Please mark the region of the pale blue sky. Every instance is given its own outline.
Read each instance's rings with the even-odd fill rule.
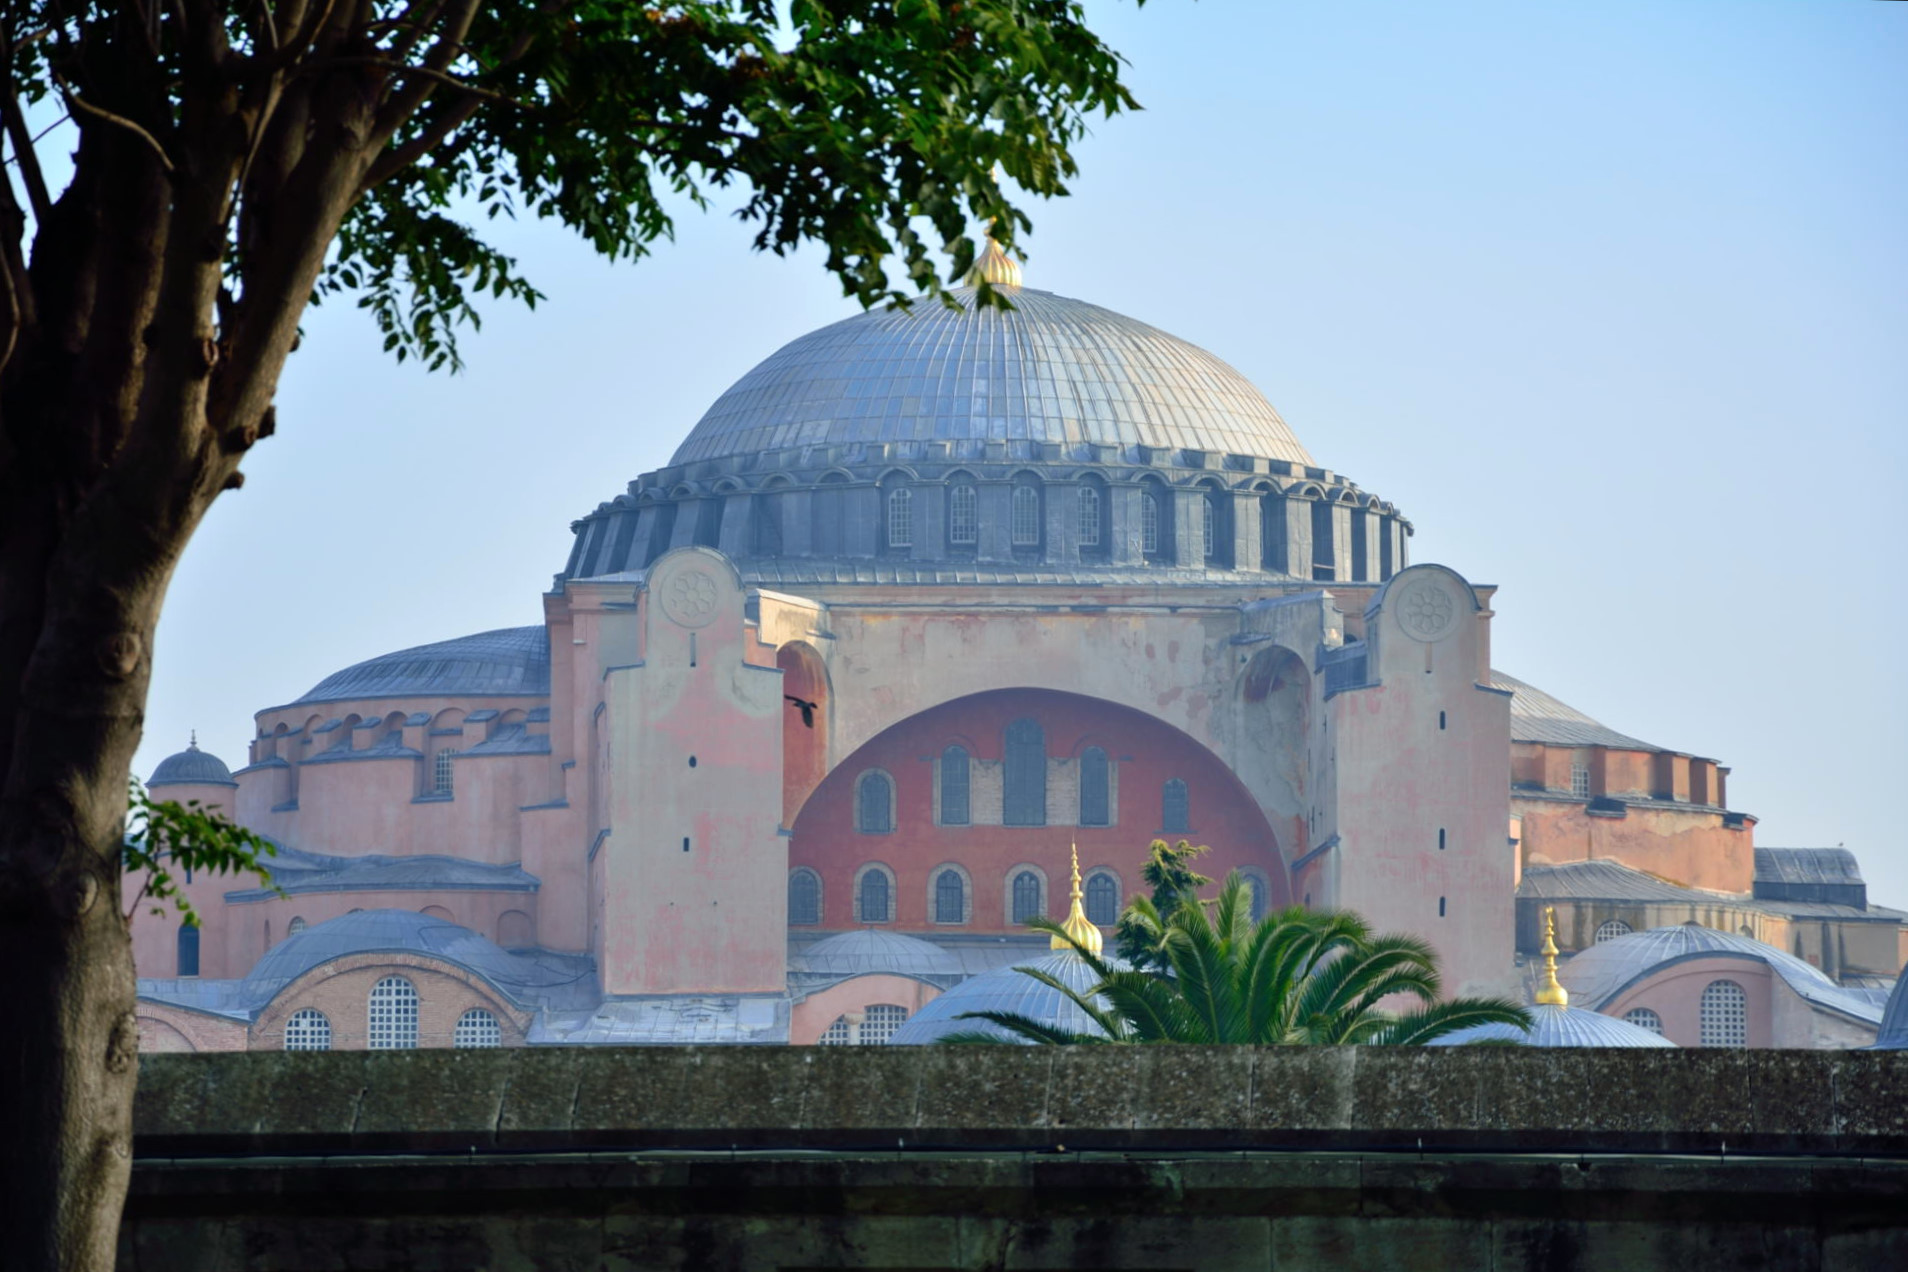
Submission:
[[[1730,804],[1760,817],[1758,843],[1856,849],[1878,900],[1908,907],[1908,851],[1892,809],[1908,684],[1894,640],[1908,616],[1898,572],[1908,454],[1908,6],[1864,3],[1334,4],[1157,1],[1145,9],[1095,2],[1095,22],[1132,61],[1130,80],[1147,112],[1098,125],[1072,199],[1036,208],[1027,283],[1124,311],[1213,350],[1260,385],[1318,459],[1400,505],[1418,527],[1411,554],[1498,586],[1495,663],[1623,731],[1731,765]],[[279,396],[279,434],[247,459],[248,485],[218,502],[180,569],[160,632],[142,774],[198,728],[203,746],[239,764],[256,709],[293,699],[333,669],[411,644],[540,619],[540,595],[569,552],[568,522],[658,465],[728,383],[788,339],[851,312],[811,251],[786,262],[750,254],[744,227],[719,214],[683,222],[679,241],[642,266],[609,268],[547,226],[516,228],[508,241],[551,300],[535,313],[493,308],[457,379],[391,364],[362,315],[342,304],[315,313]]]

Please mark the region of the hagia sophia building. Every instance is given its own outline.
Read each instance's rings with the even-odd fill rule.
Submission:
[[[713,403],[670,460],[580,519],[537,626],[461,636],[363,661],[261,711],[242,767],[190,746],[149,775],[153,796],[217,806],[278,844],[272,889],[248,877],[200,874],[184,884],[202,925],[140,910],[133,925],[142,1045],[152,1051],[663,1043],[899,1043],[930,1040],[976,1004],[1064,1017],[1064,1000],[1012,969],[1033,961],[1078,962],[1023,925],[1073,908],[1109,932],[1154,838],[1210,844],[1204,873],[1242,872],[1256,908],[1344,907],[1437,948],[1448,992],[1570,998],[1552,1031],[1567,1043],[1833,1047],[1908,1044],[1908,1003],[1886,1004],[1908,949],[1908,915],[1872,903],[1849,851],[1755,847],[1754,818],[1728,808],[1723,764],[1626,735],[1491,667],[1495,591],[1444,565],[1409,562],[1412,525],[1398,506],[1323,465],[1253,385],[1212,354],[1108,309],[1022,286],[1018,266],[992,245],[976,271],[1007,292],[1013,310],[931,304],[861,313],[792,341]],[[1541,972],[1550,912],[1561,969]]]

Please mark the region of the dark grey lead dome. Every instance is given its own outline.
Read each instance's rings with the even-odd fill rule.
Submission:
[[[1271,404],[1244,376],[1207,351],[1134,319],[1083,301],[1025,288],[1009,292],[1015,310],[974,309],[972,290],[960,289],[958,310],[926,300],[909,309],[870,310],[798,338],[758,364],[713,404],[675,454],[671,465],[806,446],[911,441],[1020,441],[1232,453],[1312,466],[1313,460]]]
[[[149,788],[169,785],[204,784],[238,786],[226,764],[216,756],[200,750],[194,741],[187,749],[161,760],[146,784]]]
[[[385,697],[522,695],[544,697],[550,693],[550,661],[547,628],[536,626],[496,630],[414,647],[375,657],[330,675],[297,700],[298,704]]]

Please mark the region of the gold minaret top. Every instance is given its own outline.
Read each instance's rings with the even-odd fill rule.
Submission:
[[[1020,263],[1007,254],[989,233],[986,238],[985,248],[968,272],[965,281],[970,286],[977,286],[984,281],[996,287],[1018,288],[1022,286],[1022,268]]]
[[[1555,922],[1554,917],[1554,907],[1545,907],[1545,938],[1541,950],[1545,959],[1544,981],[1535,995],[1535,1002],[1541,1005],[1568,1006],[1568,994],[1558,981],[1556,974],[1558,949],[1554,939]]]
[[[1078,863],[1076,843],[1072,850],[1070,911],[1062,926],[1067,937],[1055,933],[1050,940],[1050,948],[1057,950],[1072,950],[1075,944],[1096,956],[1101,954],[1103,947],[1103,937],[1098,927],[1088,920],[1083,911],[1081,881]],[[1066,938],[1071,936],[1073,945]]]

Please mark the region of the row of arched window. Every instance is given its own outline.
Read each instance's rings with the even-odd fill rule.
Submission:
[[[401,976],[386,976],[374,985],[367,1004],[367,1048],[372,1049],[415,1049],[418,1045],[419,996],[413,983]],[[332,1049],[333,1030],[330,1020],[321,1010],[307,1007],[296,1010],[287,1021],[284,1032],[284,1048],[289,1051],[327,1051]],[[497,1048],[502,1045],[502,1025],[497,1016],[486,1008],[476,1007],[463,1012],[453,1031],[453,1047],[459,1049]]]
[[[972,922],[973,886],[965,868],[949,862],[931,870],[928,880],[928,914],[935,925],[960,925]],[[897,886],[893,869],[881,863],[867,863],[856,871],[853,886],[852,921],[858,924],[881,924],[895,921]],[[1032,867],[1016,867],[1007,874],[1005,921],[1018,926],[1050,912],[1045,874]],[[1123,904],[1120,878],[1108,868],[1095,868],[1083,878],[1083,907],[1089,922],[1108,928],[1117,922]],[[797,867],[789,875],[788,912],[791,925],[821,925],[826,914],[820,874],[808,867]],[[1245,876],[1251,899],[1251,916],[1255,922],[1265,916],[1269,897],[1266,881],[1255,872]]]

